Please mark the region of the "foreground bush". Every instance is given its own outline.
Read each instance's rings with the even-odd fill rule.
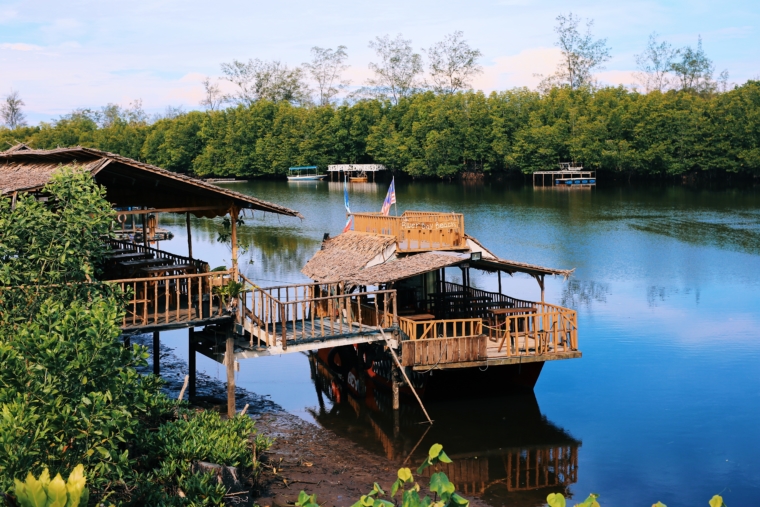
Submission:
[[[55,498],[50,505],[65,507],[69,499],[60,504],[60,481],[48,477],[64,476],[82,464],[91,488],[91,501],[129,505],[221,505],[225,490],[209,474],[191,474],[191,462],[204,459],[255,471],[249,437],[256,431],[250,418],[239,417],[223,422],[217,414],[193,413],[161,393],[161,380],[154,376],[140,376],[135,368],[146,366],[147,350],[142,347],[125,348],[119,337],[124,295],[96,280],[104,252],[99,236],[108,232],[112,219],[110,205],[89,174],[63,168],[45,188],[48,201],[43,203],[30,196],[20,196],[14,209],[7,199],[0,198],[0,405],[0,493],[15,491],[16,500],[23,503],[31,491],[33,498],[41,497],[38,480],[29,482],[29,489],[19,481],[30,476],[43,478]],[[254,442],[264,452],[269,441],[257,436]]]

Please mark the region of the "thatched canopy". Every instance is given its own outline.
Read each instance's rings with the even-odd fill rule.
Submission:
[[[372,260],[376,260],[375,264],[383,262],[392,256],[392,251],[388,250],[395,244],[395,237],[361,233],[350,231],[324,241],[321,248],[307,263],[301,271],[311,279],[317,281],[342,279],[345,274],[357,272],[372,264]]]
[[[94,149],[81,147],[46,150],[34,150],[25,145],[18,145],[4,152],[0,152],[0,195],[16,192],[31,192],[40,190],[50,179],[54,171],[63,165],[69,165],[90,172],[98,183],[106,188],[106,197],[115,207],[128,206],[141,206],[158,209],[205,208],[191,211],[198,217],[225,216],[232,207],[264,211],[288,216],[301,217],[299,212],[237,192],[219,187],[206,182],[118,155]]]
[[[322,249],[311,258],[302,270],[305,275],[318,282],[331,282],[342,281],[355,285],[377,285],[383,283],[390,283],[440,269],[444,267],[465,265],[487,271],[501,271],[511,274],[518,272],[526,273],[535,277],[554,275],[569,277],[574,270],[553,269],[541,266],[498,258],[473,237],[466,236],[468,251],[433,251],[417,253],[396,252],[396,238],[392,236],[350,231],[323,242]],[[472,253],[480,254],[480,259],[473,260]]]

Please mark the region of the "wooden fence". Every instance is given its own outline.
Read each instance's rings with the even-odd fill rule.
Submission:
[[[402,341],[402,366],[414,366],[446,364],[463,362],[484,361],[487,357],[487,338],[483,335],[467,336],[448,338],[436,338],[413,341]]]
[[[482,320],[478,318],[454,319],[448,319],[417,321],[403,317],[398,317],[399,328],[412,341],[424,339],[445,338],[471,336],[482,334]]]
[[[428,213],[407,211],[401,216],[386,216],[374,213],[354,213],[354,231],[396,236],[397,250],[405,252],[460,249],[467,248],[464,233],[464,214],[452,213]]]
[[[120,287],[128,297],[128,302],[121,326],[125,330],[134,328],[170,326],[193,321],[198,321],[224,316],[225,301],[213,288],[222,286],[231,280],[232,271],[216,271],[214,272],[116,280],[105,282]]]
[[[578,350],[577,335],[577,312],[560,306],[535,302],[535,311],[528,309],[523,313],[499,316],[486,326],[490,338],[498,342],[497,355],[516,356],[550,354],[574,351]]]
[[[246,286],[239,298],[239,322],[251,335],[251,345],[266,346],[280,346],[286,350],[288,344],[337,338],[355,334],[377,331],[377,327],[390,328],[397,313],[396,290],[386,290],[346,293],[344,283],[321,284],[317,283],[260,288],[241,275],[241,280]]]

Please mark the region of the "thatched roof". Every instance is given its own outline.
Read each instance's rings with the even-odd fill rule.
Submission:
[[[233,205],[243,209],[252,209],[302,218],[299,212],[251,196],[216,186],[206,182],[118,155],[90,148],[77,147],[48,150],[34,150],[25,145],[18,145],[4,152],[0,152],[0,195],[15,192],[39,191],[50,179],[54,171],[63,165],[74,166],[91,173],[97,182],[106,188],[106,198],[115,206],[145,206],[153,208],[209,207],[213,209],[192,212],[197,216],[213,217],[225,215]]]
[[[387,258],[383,258],[383,254],[395,243],[395,237],[362,233],[350,231],[324,241],[321,248],[307,263],[301,270],[306,276],[315,281],[327,281],[340,280],[345,274],[357,272],[364,268],[374,260],[378,262],[384,262]],[[393,253],[389,252],[388,257]]]
[[[508,273],[522,272],[534,276],[557,275],[567,278],[572,274],[573,270],[554,269],[541,266],[498,258],[474,238],[467,236],[469,251],[433,251],[407,254],[396,251],[396,238],[392,236],[350,231],[323,242],[322,250],[318,251],[301,270],[306,276],[318,282],[330,282],[343,281],[356,285],[376,285],[382,283],[389,283],[439,269],[443,267],[459,265],[466,263],[471,267],[488,271],[502,271]],[[481,260],[471,260],[472,252],[481,252]]]
[[[353,285],[377,285],[381,283],[389,283],[408,278],[449,266],[456,265],[468,259],[470,255],[452,254],[433,252],[425,252],[392,259],[385,263],[364,269],[347,276],[344,280]]]

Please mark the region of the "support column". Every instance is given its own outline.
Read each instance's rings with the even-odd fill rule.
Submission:
[[[158,376],[160,373],[160,331],[153,331],[153,373]]]
[[[226,337],[225,362],[227,378],[227,403],[228,417],[231,418],[236,414],[235,393],[235,378],[234,339],[231,327],[228,327]]]
[[[232,257],[233,280],[237,281],[238,267],[238,257],[237,234],[237,222],[239,210],[235,205],[230,209],[231,227]]]
[[[501,275],[502,273],[500,269],[498,272],[498,290],[499,294],[502,294],[502,277]]]
[[[537,277],[538,282],[541,290],[541,302],[544,303],[545,301],[545,286],[544,281],[545,275],[542,274]]]
[[[391,375],[392,385],[392,392],[393,396],[392,403],[392,407],[394,411],[398,411],[400,408],[400,390],[398,378],[398,372],[396,367],[393,367]]]
[[[193,258],[192,247],[191,227],[190,212],[187,212],[186,215],[187,240],[188,244],[188,256],[191,260]]]
[[[143,241],[143,245],[145,248],[147,253],[148,244],[147,229],[147,214],[141,214],[142,231]]]
[[[189,386],[188,399],[193,399],[196,395],[196,380],[197,376],[196,369],[196,340],[194,334],[195,331],[193,327],[188,328],[188,356],[189,378]]]

